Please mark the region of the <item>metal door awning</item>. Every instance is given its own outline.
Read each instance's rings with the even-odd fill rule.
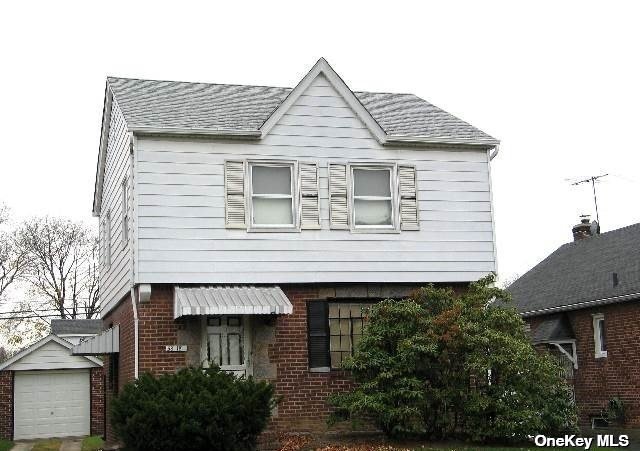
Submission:
[[[276,286],[261,287],[249,286],[218,286],[184,287],[176,286],[174,292],[174,318],[193,315],[266,314],[292,314],[293,306],[280,287]]]
[[[72,355],[94,355],[118,353],[119,351],[119,325],[115,325],[114,327],[106,330],[100,334],[83,341],[77,345],[73,346],[72,351]]]

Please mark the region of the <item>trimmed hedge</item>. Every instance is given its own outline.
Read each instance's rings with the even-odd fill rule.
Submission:
[[[110,412],[113,429],[128,449],[138,451],[156,450],[193,451],[206,450],[210,451],[251,450],[255,448],[257,437],[265,427],[275,404],[273,387],[265,382],[257,382],[251,378],[237,378],[216,368],[206,368],[184,369],[175,374],[158,376],[144,374],[136,381],[126,385],[120,395],[113,400]]]

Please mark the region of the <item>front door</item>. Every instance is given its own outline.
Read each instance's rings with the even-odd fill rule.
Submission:
[[[230,372],[238,376],[249,376],[249,349],[250,345],[247,334],[246,316],[242,315],[230,316],[232,315],[222,315],[220,316],[212,316],[207,318],[207,335],[206,358],[207,362],[212,365],[218,365],[222,370]]]

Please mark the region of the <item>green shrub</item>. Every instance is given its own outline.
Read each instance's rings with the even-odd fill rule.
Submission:
[[[267,424],[274,402],[272,386],[265,382],[256,382],[252,378],[240,379],[214,368],[201,369],[184,369],[175,374],[156,377],[146,373],[136,381],[126,385],[120,395],[113,400],[110,413],[114,430],[128,449],[137,451],[156,450],[195,451],[204,450],[241,451],[254,449],[257,437]]]
[[[513,308],[493,303],[494,299],[509,301],[509,294],[492,286],[493,276],[473,284],[466,292],[458,294],[449,289],[440,289],[430,286],[420,289],[409,300],[386,300],[373,306],[368,313],[368,324],[353,358],[346,360],[342,366],[351,371],[359,386],[353,391],[332,396],[328,399],[337,409],[331,421],[365,418],[373,419],[385,433],[392,436],[423,435],[433,439],[460,438],[477,442],[523,440],[530,434],[572,431],[576,429],[576,413],[558,366],[548,355],[537,353],[530,343],[519,315]]]

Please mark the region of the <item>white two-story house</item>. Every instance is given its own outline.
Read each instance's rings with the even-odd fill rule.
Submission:
[[[325,401],[327,394],[350,387],[350,377],[339,369],[343,358],[351,354],[363,331],[362,307],[388,297],[402,297],[428,282],[461,288],[497,269],[491,196],[490,163],[499,141],[415,95],[352,91],[324,59],[320,59],[293,89],[271,87],[107,78],[93,211],[100,221],[101,255],[100,292],[105,333],[75,347],[75,353],[108,355],[108,394],[143,372],[173,372],[182,366],[218,364],[223,369],[272,381],[282,399],[273,420],[273,429],[310,430],[323,429],[329,409]]]

